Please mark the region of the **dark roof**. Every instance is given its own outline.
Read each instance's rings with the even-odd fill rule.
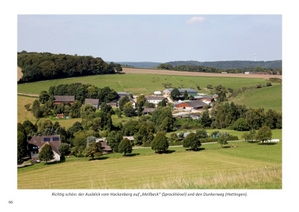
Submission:
[[[69,102],[73,102],[75,100],[75,96],[54,96],[55,101]]]
[[[188,100],[186,101],[178,102],[174,104],[177,108],[178,105],[182,105],[180,107],[184,106],[185,108],[187,104],[188,106],[189,104],[189,106],[194,108],[195,109],[204,107],[206,104],[207,106],[207,104],[200,100]]]
[[[108,151],[106,152],[111,151],[112,151],[111,147],[108,145],[106,141],[100,141],[102,150],[104,151]]]
[[[192,107],[195,108],[201,108],[205,106],[207,104],[200,100],[192,100],[189,102],[185,102],[188,104]]]
[[[99,99],[92,99],[86,98],[85,100],[85,104],[89,103],[90,104],[95,105],[99,105]]]
[[[143,108],[145,109],[141,112],[146,113],[151,113],[156,109],[154,108]]]
[[[161,102],[164,98],[165,100],[165,97],[157,96],[148,96],[147,95],[146,100],[161,100]]]
[[[31,146],[33,145],[38,147],[38,149],[40,149],[47,143],[51,146],[53,151],[60,155],[59,148],[59,147],[61,144],[60,135],[48,135],[46,136],[34,136],[27,142],[32,145],[28,145]]]

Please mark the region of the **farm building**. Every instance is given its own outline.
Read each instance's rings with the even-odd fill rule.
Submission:
[[[61,155],[59,151],[59,148],[61,144],[60,135],[49,135],[45,136],[34,136],[28,141],[28,145],[30,153],[31,159],[34,161],[39,161],[39,159],[38,154],[45,144],[49,144],[52,148],[52,150],[54,154],[54,159],[51,161],[60,161],[60,157]]]
[[[167,100],[165,97],[157,96],[147,96],[146,99],[147,102],[152,103],[156,105],[164,99]]]
[[[200,94],[193,97],[195,98],[193,99],[197,100],[201,100],[204,101],[202,100],[210,101],[211,102],[213,98],[213,97],[210,96],[205,94]]]
[[[154,95],[161,96],[162,94],[162,92],[160,91],[154,91]]]
[[[186,101],[180,101],[174,104],[174,109],[177,110],[197,110],[202,108],[206,105],[207,105],[206,103],[200,100],[188,100]]]
[[[63,96],[55,95],[54,98],[54,105],[57,105],[63,103],[68,103],[73,104],[75,99],[75,96]]]
[[[86,98],[84,102],[84,104],[90,104],[94,106],[94,107],[98,109],[99,107],[99,99],[94,99]]]

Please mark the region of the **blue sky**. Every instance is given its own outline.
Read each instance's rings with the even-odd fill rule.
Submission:
[[[178,15],[102,15],[52,15],[17,15],[17,50],[85,55],[100,57],[106,61],[123,62],[127,61],[132,62],[163,62],[183,60],[212,61],[239,60],[265,61],[282,59],[282,15],[202,15],[198,14]]]

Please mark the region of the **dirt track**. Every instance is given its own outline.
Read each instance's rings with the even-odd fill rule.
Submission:
[[[270,75],[250,74],[237,74],[213,73],[193,72],[173,71],[164,70],[148,69],[143,69],[127,68],[123,68],[123,72],[127,74],[154,74],[173,75],[193,76],[203,76],[222,77],[230,77],[249,78],[261,78],[263,79],[276,78],[274,77],[282,79],[282,75]]]

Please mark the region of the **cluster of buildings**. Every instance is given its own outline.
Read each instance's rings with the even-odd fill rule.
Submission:
[[[173,115],[182,118],[186,118],[199,119],[200,117],[199,113],[202,108],[207,105],[212,105],[218,95],[211,96],[203,94],[199,94],[196,90],[188,88],[182,88],[178,90],[182,94],[187,92],[188,96],[193,96],[192,100],[185,100],[174,102],[171,100],[170,95],[173,88],[169,88],[162,91],[156,91],[151,95],[146,97],[146,101],[153,104],[157,107],[160,102],[164,100],[173,104]],[[52,148],[54,155],[53,161],[59,161],[61,155],[59,151],[59,147],[61,143],[60,135],[49,135],[45,136],[37,135],[39,136],[34,136],[28,141],[30,154],[32,161],[38,161],[38,152],[42,149],[45,144],[49,144]],[[75,96],[54,96],[54,104],[66,103],[73,104],[75,100]],[[100,138],[95,141],[97,142],[101,142],[103,153],[108,153],[112,151],[105,138]],[[136,95],[133,99],[131,94],[127,92],[118,92],[119,98],[118,100],[126,96],[128,96],[134,107],[137,99]],[[86,98],[84,104],[90,104],[99,110],[100,104],[99,99],[94,99]],[[146,114],[152,113],[156,108],[144,108],[143,113]],[[118,107],[118,102],[113,102],[109,103],[112,107]],[[57,117],[65,118],[58,113]],[[134,139],[132,136],[127,138],[130,140]]]
[[[173,107],[174,111],[180,111],[191,112],[195,110],[200,110],[206,105],[212,106],[213,102],[217,99],[217,95],[211,95],[213,96],[198,93],[195,89],[187,88],[182,88],[178,89],[181,94],[187,92],[187,96],[193,96],[192,100],[188,100],[173,102],[170,97],[171,92],[174,88],[169,88],[162,91],[155,91],[152,95],[146,96],[146,101],[155,105],[156,106],[163,100],[173,103]],[[136,95],[133,99],[131,94],[127,92],[117,92],[119,96],[118,101],[107,103],[114,107],[118,107],[118,102],[122,97],[128,96],[134,108],[135,107],[137,99]],[[75,97],[73,96],[54,96],[54,104],[67,103],[73,104]],[[99,109],[100,105],[99,99],[94,99],[86,98],[83,104],[92,104],[95,108]],[[144,114],[152,112],[155,108],[144,108]]]

